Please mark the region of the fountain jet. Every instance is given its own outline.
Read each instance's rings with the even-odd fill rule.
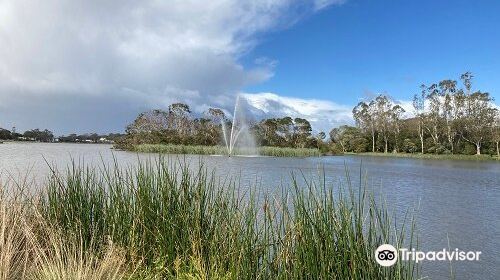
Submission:
[[[228,156],[234,155],[236,145],[241,148],[245,148],[247,154],[256,155],[255,143],[247,125],[244,113],[241,108],[240,95],[238,95],[236,99],[235,105],[232,118],[231,126],[230,130],[227,126],[227,124],[224,119],[221,120],[221,124],[223,133],[224,140]]]

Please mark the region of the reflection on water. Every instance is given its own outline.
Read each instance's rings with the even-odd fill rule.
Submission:
[[[495,162],[453,161],[351,156],[337,157],[302,158],[244,157],[232,157],[187,155],[179,157],[172,157],[173,160],[186,160],[195,168],[201,159],[207,168],[214,169],[217,175],[239,177],[241,186],[255,186],[269,192],[278,192],[281,186],[290,181],[292,173],[307,180],[317,177],[318,173],[325,172],[327,182],[334,186],[345,180],[345,170],[349,170],[353,184],[359,183],[360,167],[369,179],[369,187],[377,194],[382,194],[386,199],[389,206],[399,217],[409,209],[418,207],[417,222],[421,250],[440,250],[447,247],[473,251],[482,251],[481,262],[453,262],[453,270],[459,279],[497,279],[500,263],[500,164]],[[45,161],[63,169],[72,159],[94,165],[112,162],[114,157],[120,165],[124,166],[137,164],[138,159],[156,158],[155,154],[141,154],[119,151],[112,151],[110,145],[18,143],[6,143],[0,145],[0,179],[5,180],[11,176],[18,179],[20,174],[24,175],[29,172],[31,178],[40,184],[50,171]],[[450,264],[445,262],[424,262],[423,273],[433,279],[448,279],[450,274]]]

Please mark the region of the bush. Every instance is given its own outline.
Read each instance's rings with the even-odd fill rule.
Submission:
[[[343,151],[341,145],[333,142],[332,141],[329,145],[329,153],[335,155],[339,155],[343,154]]]
[[[476,147],[473,145],[469,143],[465,143],[464,148],[464,149],[463,153],[469,155],[475,155],[476,153]]]
[[[442,154],[450,154],[451,152],[445,146],[441,145],[435,145],[437,146],[432,146],[427,149],[427,153]]]
[[[414,153],[418,151],[418,148],[416,144],[409,139],[407,137],[405,140],[404,138],[402,149],[405,152],[410,153]]]
[[[356,138],[352,141],[352,147],[353,151],[357,153],[366,152],[368,148],[369,144],[369,142],[367,139],[360,137]]]

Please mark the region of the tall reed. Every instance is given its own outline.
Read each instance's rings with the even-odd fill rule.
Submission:
[[[39,208],[37,197],[28,196],[24,191],[25,187],[18,184],[0,186],[0,280],[24,279],[39,280],[77,280],[92,279],[101,280],[128,279],[134,275],[133,265],[126,265],[124,255],[119,248],[110,243],[101,245],[103,251],[99,252],[85,249],[82,245],[83,238],[78,235],[74,235],[63,232],[56,226],[50,223],[38,212]]]
[[[382,268],[374,261],[374,250],[379,244],[388,243],[397,246],[414,246],[413,223],[405,222],[396,228],[384,204],[377,203],[367,190],[364,184],[329,186],[324,178],[305,182],[292,177],[292,185],[283,189],[280,196],[263,195],[252,188],[245,190],[234,180],[221,180],[202,165],[195,169],[181,159],[169,160],[160,157],[155,161],[140,162],[137,167],[122,168],[117,164],[97,169],[75,165],[62,174],[55,171],[46,188],[46,194],[40,207],[43,217],[69,235],[79,234],[84,249],[99,253],[111,242],[121,248],[126,248],[125,257],[128,263],[141,265],[137,273],[143,278],[151,277],[217,279],[411,279],[419,274],[412,262],[399,262],[391,268]]]
[[[213,155],[226,155],[228,152],[226,147],[220,146],[179,145],[167,144],[142,144],[133,146],[132,150],[136,152],[153,153],[176,154],[190,154]],[[243,148],[236,148],[234,152],[235,155],[255,155],[256,153],[262,156],[285,157],[303,157],[320,156],[321,154],[320,149],[304,148],[272,147],[263,146],[265,147],[259,147],[255,149]]]

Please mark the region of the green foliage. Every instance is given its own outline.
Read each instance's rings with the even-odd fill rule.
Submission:
[[[42,131],[43,130],[36,129],[32,129],[34,130],[29,130],[25,132],[24,131],[23,137],[24,137],[29,140],[31,140],[43,142],[49,142],[53,141],[54,137],[53,133],[50,131],[46,129]]]
[[[345,125],[337,128],[332,129],[330,132],[330,137],[331,141],[337,144],[340,148],[342,152],[366,152],[369,144],[367,139],[364,137],[363,133],[360,128]]]
[[[399,247],[414,247],[413,224],[394,225],[383,204],[378,204],[367,191],[363,183],[358,187],[347,185],[329,186],[321,179],[306,182],[301,187],[295,177],[288,188],[283,189],[280,196],[273,197],[249,188],[244,197],[236,188],[237,180],[218,180],[202,166],[192,169],[181,159],[170,162],[160,157],[157,161],[148,161],[124,170],[117,166],[107,166],[97,169],[73,165],[63,176],[54,171],[40,207],[44,217],[58,226],[69,236],[75,233],[81,234],[86,248],[99,252],[110,242],[125,249],[126,258],[131,264],[140,263],[135,270],[139,278],[222,279],[408,279],[419,278],[413,262],[399,262],[389,269],[380,266],[375,262],[373,252],[381,243],[389,243]]]
[[[0,128],[0,139],[5,140],[9,140],[13,138],[13,136],[11,132],[12,131],[10,131],[6,129]]]
[[[500,113],[494,104],[493,99],[488,92],[472,91],[472,83],[473,75],[469,71],[460,77],[464,87],[459,86],[456,80],[446,79],[428,86],[420,85],[420,93],[414,95],[413,101],[414,117],[406,119],[402,118],[404,111],[401,106],[390,100],[388,96],[380,95],[371,100],[359,102],[353,109],[353,116],[357,126],[363,133],[363,137],[372,143],[372,152],[389,151],[397,152],[401,151],[411,153],[415,152],[414,144],[420,152],[439,154],[480,154],[485,152],[489,154],[500,154]],[[338,134],[344,129],[340,127],[332,130],[337,142],[342,140]],[[473,152],[468,144],[464,146],[464,142],[474,146]]]
[[[223,145],[222,122],[230,128],[231,122],[227,120],[223,111],[216,108],[209,108],[202,118],[193,118],[188,105],[181,103],[169,105],[168,113],[162,110],[153,110],[141,113],[127,128],[125,137],[116,140],[116,147],[130,150],[138,145],[147,144],[210,146]],[[268,119],[249,125],[249,129],[255,137],[257,143],[261,146],[269,146],[295,148],[322,148],[324,138],[320,132],[317,137],[313,137],[311,124],[306,119],[285,117],[284,118]],[[175,151],[181,153],[188,152],[189,148],[182,151]],[[199,148],[192,148],[193,151],[199,151]]]
[[[403,142],[402,151],[409,153],[414,153],[418,151],[418,149],[417,145],[413,142],[412,143],[411,139],[406,138]]]
[[[322,139],[313,137],[311,133],[312,129],[311,124],[306,119],[298,118],[293,119],[290,117],[285,117],[283,118],[277,118],[265,119],[254,125],[252,128],[253,135],[255,135],[257,139],[257,143],[261,146],[289,147],[292,148],[307,148],[318,147],[317,142],[323,141]]]

